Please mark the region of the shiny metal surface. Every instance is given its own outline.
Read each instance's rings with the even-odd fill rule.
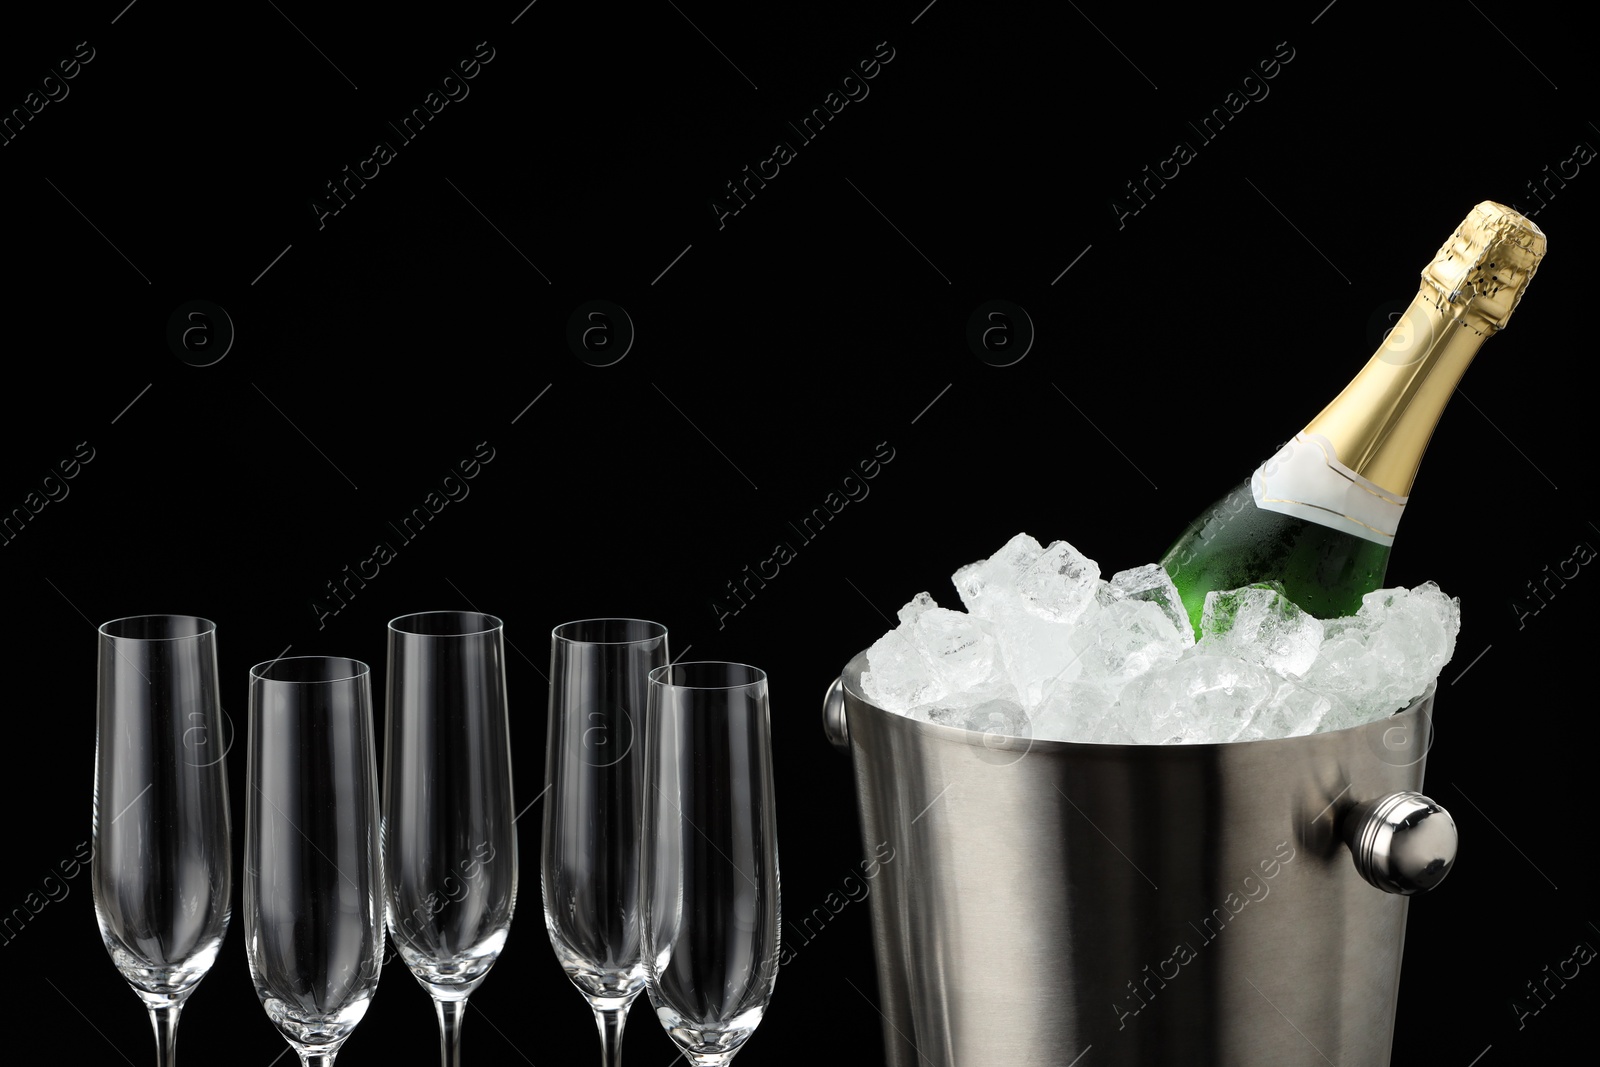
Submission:
[[[1421,793],[1406,791],[1363,803],[1345,817],[1343,835],[1359,873],[1371,884],[1387,892],[1409,895],[1431,889],[1443,881],[1453,866],[1457,845],[1457,831],[1452,816],[1441,806]]]
[[[1133,747],[997,738],[908,719],[876,708],[860,694],[863,653],[842,672],[842,691],[865,849],[893,848],[870,898],[887,1061],[893,1067],[1066,1067],[1093,1047],[1083,1065],[1306,1067],[1389,1064],[1408,897],[1374,890],[1353,866],[1342,822],[1363,803],[1421,789],[1433,693],[1379,724],[1299,738],[1220,745]],[[1390,869],[1405,850],[1388,850]]]
[[[828,740],[837,747],[847,748],[849,744],[849,734],[845,711],[842,679],[835,679],[826,692],[823,703],[823,728]]]

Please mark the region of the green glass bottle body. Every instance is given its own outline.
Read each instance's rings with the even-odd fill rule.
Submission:
[[[1159,562],[1173,579],[1197,634],[1206,594],[1213,590],[1227,590],[1269,580],[1282,583],[1288,597],[1309,613],[1322,619],[1355,614],[1365,594],[1382,586],[1391,550],[1388,546],[1325,525],[1258,507],[1253,499],[1249,480],[1200,514],[1176,540]]]
[[[1486,200],[1471,211],[1422,272],[1418,292],[1367,363],[1336,398],[1238,488],[1200,514],[1170,547],[1160,563],[1173,579],[1197,634],[1207,593],[1269,581],[1281,583],[1287,596],[1307,612],[1323,619],[1355,614],[1365,594],[1382,587],[1397,526],[1436,424],[1468,365],[1484,342],[1504,327],[1545,254],[1544,232],[1514,209]]]

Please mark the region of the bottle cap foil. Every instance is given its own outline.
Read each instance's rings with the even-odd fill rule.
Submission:
[[[1504,327],[1527,287],[1546,251],[1546,237],[1537,225],[1515,210],[1492,201],[1481,202],[1473,209],[1422,272],[1423,288],[1435,291],[1440,309],[1486,334]]]

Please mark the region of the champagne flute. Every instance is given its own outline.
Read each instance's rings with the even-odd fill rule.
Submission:
[[[146,615],[113,620],[100,627],[92,876],[97,923],[112,961],[147,1007],[157,1039],[158,1067],[174,1067],[178,1018],[186,1001],[213,964],[231,916],[230,820],[224,760],[227,746],[218,694],[214,623],[204,619],[178,615]]]
[[[593,1010],[601,1038],[603,1067],[619,1067],[626,1012],[643,988],[644,971],[638,925],[640,796],[643,750],[642,729],[650,670],[668,663],[667,629],[658,623],[632,619],[588,619],[561,624],[552,633],[545,814],[542,860],[542,895],[547,931],[562,967]]]
[[[760,1022],[772,993],[779,961],[779,882],[767,680],[763,671],[744,664],[696,661],[657,668],[650,673],[644,800],[644,887],[641,897],[641,922],[649,997],[664,1028],[694,1067],[716,1067],[730,1063]]]
[[[251,667],[244,917],[247,955],[256,991],[268,1015],[300,1057],[303,1067],[333,1067],[335,1056],[365,1014],[378,983],[383,951],[383,896],[377,784],[368,665],[349,658],[307,656],[276,660]]]
[[[383,799],[384,867],[390,937],[415,978],[432,995],[439,1021],[443,1067],[460,1067],[460,1029],[468,997],[484,980],[506,942],[517,892],[517,857],[501,619],[474,612],[440,611],[403,616],[389,622],[386,748]]]

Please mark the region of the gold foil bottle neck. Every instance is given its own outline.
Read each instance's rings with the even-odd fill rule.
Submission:
[[[1433,288],[1441,311],[1486,335],[1504,327],[1528,286],[1546,251],[1546,236],[1537,225],[1517,211],[1491,200],[1477,204],[1422,272],[1424,291]]]
[[[1420,289],[1381,347],[1344,390],[1305,427],[1305,432],[1324,438],[1333,448],[1335,462],[1390,494],[1407,497],[1431,435],[1458,382],[1482,344],[1506,324],[1544,256],[1547,240],[1539,227],[1515,210],[1489,200],[1475,206],[1423,271]]]

